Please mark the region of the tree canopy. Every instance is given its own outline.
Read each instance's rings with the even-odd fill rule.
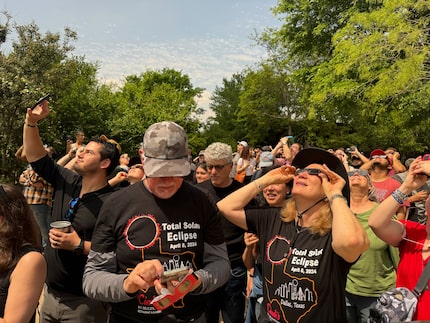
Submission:
[[[58,155],[62,155],[65,151],[67,135],[73,134],[78,130],[84,131],[87,138],[103,134],[120,142],[123,149],[132,155],[136,155],[144,132],[150,124],[164,120],[172,120],[183,126],[189,135],[190,148],[201,149],[202,139],[197,133],[201,125],[198,118],[202,113],[202,109],[197,107],[195,98],[200,96],[203,89],[193,86],[189,77],[181,72],[167,68],[157,71],[146,71],[138,75],[127,76],[124,84],[118,87],[100,83],[97,78],[98,64],[86,62],[86,58],[73,55],[74,48],[72,43],[77,40],[77,34],[66,27],[63,34],[49,32],[43,35],[36,24],[23,25],[9,24],[7,34],[16,33],[16,38],[10,41],[10,51],[0,51],[0,94],[3,116],[0,120],[1,170],[1,175],[9,181],[15,181],[25,165],[13,162],[15,153],[22,144],[22,126],[27,107],[31,106],[38,98],[47,93],[51,94],[50,103],[51,115],[39,125],[42,140],[47,144],[53,146]]]
[[[347,147],[355,144],[368,153],[372,148],[394,146],[406,155],[414,156],[428,150],[429,135],[426,126],[430,111],[428,82],[429,76],[429,48],[430,5],[428,1],[397,0],[377,1],[335,1],[279,0],[273,11],[283,23],[280,28],[271,28],[256,37],[258,43],[266,47],[269,56],[254,68],[243,71],[243,87],[240,93],[240,108],[237,113],[237,121],[246,132],[243,136],[257,143],[264,141],[272,144],[277,142],[279,134],[294,134],[302,144],[330,148]]]
[[[331,0],[312,1],[306,0],[279,0],[272,13],[282,22],[280,28],[267,28],[263,33],[252,35],[257,45],[266,48],[267,56],[229,77],[224,77],[213,93],[209,107],[215,114],[204,123],[201,119],[204,111],[195,104],[204,89],[193,85],[189,76],[168,67],[157,70],[146,70],[134,75],[126,76],[123,85],[102,84],[97,78],[98,65],[74,54],[73,44],[79,35],[66,27],[62,33],[41,33],[34,23],[23,26],[15,25],[7,14],[7,23],[0,28],[0,94],[3,116],[0,120],[1,174],[14,179],[23,165],[10,162],[21,143],[22,125],[26,107],[30,106],[37,98],[48,92],[52,94],[50,102],[52,113],[40,126],[44,142],[54,146],[60,155],[65,150],[65,137],[79,129],[85,131],[87,137],[104,134],[119,141],[124,150],[132,154],[136,152],[145,130],[152,123],[164,120],[172,120],[184,127],[189,137],[190,148],[194,154],[216,140],[235,146],[238,140],[246,140],[253,145],[275,145],[281,136],[292,135],[302,145],[335,148],[356,145],[363,151],[394,146],[402,153],[402,157],[413,157],[429,151],[428,119],[430,114],[429,60],[430,2],[423,0],[361,0],[357,1]],[[4,50],[6,43],[11,50]]]

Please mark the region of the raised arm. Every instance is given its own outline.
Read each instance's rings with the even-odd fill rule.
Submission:
[[[229,221],[247,231],[246,217],[244,208],[248,203],[268,185],[282,183],[286,183],[293,180],[295,168],[290,166],[282,166],[271,171],[230,194],[216,204],[220,211]]]
[[[45,100],[33,110],[28,107],[24,125],[23,132],[23,139],[24,153],[29,163],[38,160],[43,157],[47,154],[47,152],[43,145],[42,141],[40,137],[39,130],[37,124],[40,120],[44,119],[49,113],[48,101]]]
[[[325,164],[324,167],[329,177],[329,181],[326,177],[322,177],[323,188],[329,202],[333,217],[332,228],[332,234],[333,238],[332,245],[334,251],[346,261],[353,262],[369,247],[370,243],[366,233],[361,225],[349,207],[346,200],[342,194],[342,190],[345,184],[345,181],[340,175],[330,170]]]
[[[398,189],[396,190],[379,205],[372,213],[368,221],[369,225],[378,237],[387,243],[394,246],[398,246],[402,239],[406,234],[403,224],[393,218],[398,208],[412,191],[421,186],[425,183],[428,177],[424,174],[430,174],[430,164],[425,166],[425,162],[421,162],[421,157],[418,157],[410,166],[409,171],[404,181]]]

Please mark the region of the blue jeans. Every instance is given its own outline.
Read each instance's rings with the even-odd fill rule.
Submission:
[[[369,297],[356,295],[346,292],[345,292],[347,315],[347,319],[348,323],[366,323],[369,316],[370,308],[375,307],[378,297]]]
[[[254,265],[254,274],[252,280],[253,282],[251,292],[249,297],[245,323],[257,323],[261,310],[261,306],[263,298],[263,279],[258,265]]]
[[[227,283],[223,286],[208,295],[208,302],[206,310],[206,315],[207,323],[219,323],[219,312],[221,312],[224,323],[244,323],[245,303],[246,297],[245,297],[247,274],[247,268],[243,265],[232,267],[230,277]]]
[[[42,240],[42,244],[44,248],[49,242],[49,227],[51,220],[51,207],[45,204],[31,204],[30,207],[37,222],[41,232]]]

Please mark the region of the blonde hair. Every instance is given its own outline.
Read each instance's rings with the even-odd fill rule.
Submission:
[[[311,223],[309,229],[312,234],[318,234],[322,236],[330,232],[332,225],[332,213],[328,201],[324,201],[320,203],[324,203],[320,208],[319,212],[319,216],[314,218]],[[286,202],[280,213],[281,215],[281,220],[285,222],[290,222],[295,221],[297,213],[296,204],[294,198],[289,198]]]

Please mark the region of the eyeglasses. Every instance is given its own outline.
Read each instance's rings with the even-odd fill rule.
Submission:
[[[323,171],[319,169],[313,168],[306,168],[302,169],[297,169],[295,172],[295,176],[299,176],[298,175],[305,172],[309,174],[309,175],[313,175],[317,176],[321,173],[323,173]]]
[[[78,197],[71,199],[71,201],[69,203],[69,209],[67,211],[66,216],[66,220],[70,222],[72,222],[73,218],[75,214],[75,208],[77,205],[79,201],[79,197]]]
[[[353,175],[358,174],[360,176],[368,176],[369,174],[367,170],[354,170],[356,171],[351,171],[347,173],[348,175],[348,177],[355,176]]]
[[[385,155],[375,155],[371,157],[372,159],[381,158],[385,159],[388,157]]]
[[[209,171],[212,171],[213,167],[214,169],[215,167],[216,171],[220,171],[223,169],[224,169],[225,166],[229,165],[229,163],[225,163],[227,164],[219,165],[215,165],[207,164],[207,167]]]

